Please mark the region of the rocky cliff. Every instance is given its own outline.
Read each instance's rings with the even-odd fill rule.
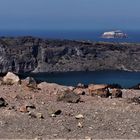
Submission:
[[[11,71],[18,73],[25,72],[44,72],[67,71],[85,71],[102,70],[106,69],[113,70],[121,70],[140,71],[140,44],[128,43],[108,43],[102,42],[98,43],[94,42],[74,41],[64,40],[51,40],[29,37],[19,37],[15,38],[5,37],[0,37],[0,72],[5,73]]]

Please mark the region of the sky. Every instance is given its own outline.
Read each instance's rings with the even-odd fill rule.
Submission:
[[[22,30],[28,29],[35,30],[76,30],[81,30],[104,29],[120,29],[118,28],[125,29],[140,29],[140,0],[0,0],[0,29],[9,30],[13,30],[17,29]]]

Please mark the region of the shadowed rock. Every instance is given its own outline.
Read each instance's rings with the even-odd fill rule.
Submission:
[[[26,86],[33,89],[37,89],[37,84],[34,78],[32,77],[27,77],[26,79],[22,80],[22,85]]]
[[[69,90],[65,91],[59,92],[57,97],[57,101],[61,101],[71,103],[78,103],[80,100],[80,96],[72,91]]]
[[[114,98],[122,98],[122,91],[119,89],[112,89],[111,92],[111,96]]]
[[[73,90],[76,94],[81,95],[85,95],[86,93],[86,89],[82,88],[76,88]]]
[[[128,99],[128,103],[131,103],[140,104],[140,97],[135,97]]]
[[[6,107],[8,104],[1,96],[0,101],[0,107]]]

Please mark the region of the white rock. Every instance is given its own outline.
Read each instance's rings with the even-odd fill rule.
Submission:
[[[79,122],[77,126],[80,128],[83,128],[83,125]]]
[[[85,136],[85,140],[92,140],[92,138],[88,136]]]
[[[74,117],[77,119],[83,119],[85,117],[81,114],[78,115]]]
[[[6,76],[4,76],[3,81],[5,84],[12,84],[10,85],[14,84],[18,84],[20,81],[19,77],[13,73],[12,72],[8,72]]]

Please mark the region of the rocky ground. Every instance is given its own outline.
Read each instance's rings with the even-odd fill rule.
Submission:
[[[85,87],[81,84],[75,88],[71,87],[67,87],[55,84],[51,84],[43,82],[37,85],[33,79],[29,78],[18,83],[19,82],[16,76],[15,81],[8,83],[6,78],[1,81],[0,90],[0,131],[0,138],[27,138],[49,138],[47,139],[56,138],[77,138],[81,139],[85,138],[87,139],[116,138],[120,139],[135,138],[140,138],[140,110],[140,98],[139,100],[140,90],[135,90],[121,89],[122,93],[122,97],[118,98],[114,98],[112,95],[102,98],[101,94],[105,94],[108,92],[100,92],[104,90],[96,90],[96,95],[91,94],[91,86],[95,93],[95,89],[104,89],[104,85],[92,85]]]

